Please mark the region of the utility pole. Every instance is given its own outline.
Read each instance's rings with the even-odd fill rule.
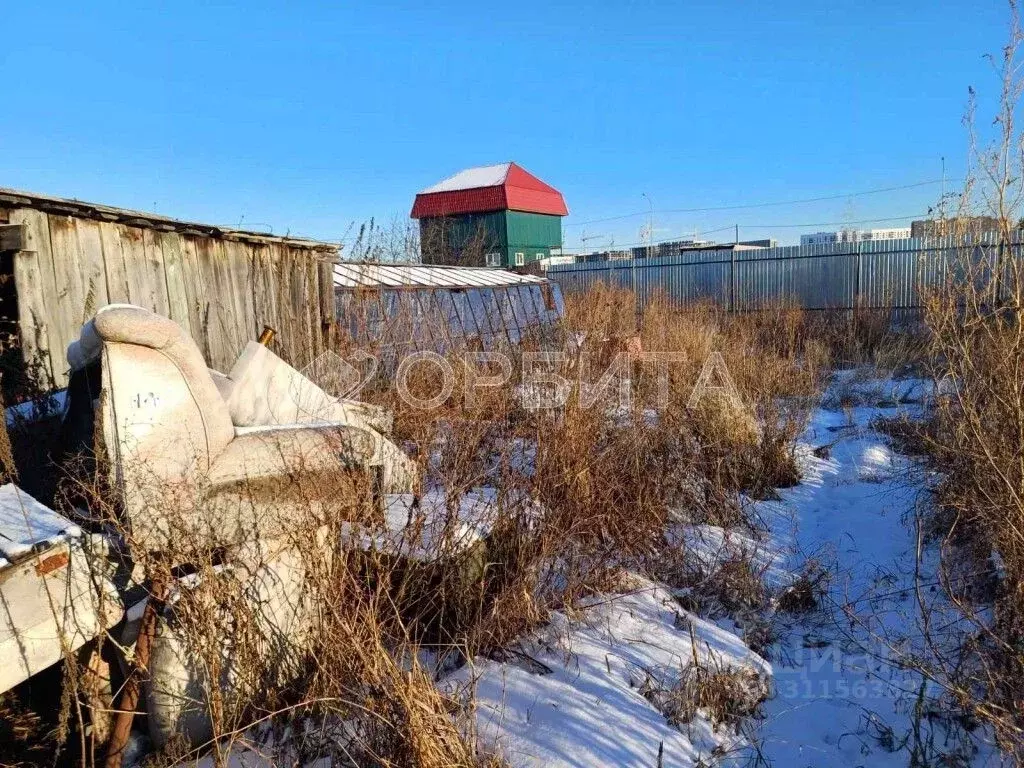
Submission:
[[[944,222],[945,218],[945,160],[943,155],[941,158],[941,169],[942,167],[941,180],[940,196],[939,215],[940,221]]]
[[[649,205],[649,210],[647,234],[647,257],[652,258],[653,240],[653,234],[654,230],[653,225],[653,203],[650,197],[646,193],[642,193],[642,197],[646,199]]]
[[[636,259],[631,259],[632,269],[631,280],[635,303],[634,308],[635,319],[637,330],[640,325],[641,307],[640,298],[637,291],[636,272]],[[652,258],[653,238],[653,234],[654,230],[653,225],[653,203],[650,197],[644,192],[641,196],[648,201],[649,207],[647,242],[647,259]]]
[[[736,224],[735,227],[735,232],[734,243],[737,244],[739,243],[738,228],[738,224]]]

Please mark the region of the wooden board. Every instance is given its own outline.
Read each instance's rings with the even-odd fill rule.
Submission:
[[[243,345],[248,341],[257,339],[262,327],[256,323],[253,264],[254,258],[252,245],[240,242],[233,243],[235,255],[231,265],[232,271],[233,284],[239,298],[239,323]]]
[[[248,247],[243,243],[232,241],[221,241],[216,266],[216,274],[223,291],[222,299],[225,306],[225,316],[229,333],[228,348],[232,351],[233,357],[227,368],[229,369],[248,341],[254,338],[252,327],[246,308],[247,302],[245,296],[247,279],[246,274],[250,257]]]
[[[288,277],[281,268],[285,250],[276,244],[267,246],[262,255],[259,279],[259,298],[262,309],[263,323],[271,326],[276,332],[275,339],[271,347],[274,352],[287,361],[290,344],[290,330],[285,321],[288,306],[287,295]]]
[[[143,228],[129,224],[72,217],[23,208],[10,210],[10,224],[18,228],[24,247],[14,258],[15,285],[19,302],[18,318],[26,364],[37,368],[36,379],[42,387],[66,385],[65,346],[79,336],[81,325],[108,303],[133,303],[172,318],[193,336],[211,367],[228,371],[243,348],[268,324],[278,332],[273,349],[284,358],[302,367],[324,350],[323,328],[334,317],[333,278],[327,255],[281,243],[255,243]]]
[[[108,302],[113,303],[131,303],[130,293],[128,272],[122,250],[119,226],[109,222],[102,222],[99,226],[107,288]]]
[[[15,251],[22,250],[24,239],[23,225],[6,223],[0,223],[0,251]],[[3,217],[0,221],[7,221]]]
[[[141,276],[144,281],[145,291],[148,298],[148,303],[144,305],[161,315],[169,316],[170,312],[168,293],[162,247],[162,240],[163,234],[154,230],[143,229],[144,263]]]
[[[75,229],[77,236],[81,278],[84,292],[83,302],[82,323],[94,316],[97,309],[109,303],[100,227],[99,222],[83,219],[75,219]]]
[[[82,278],[82,269],[75,224],[75,218],[51,214],[48,217],[56,293],[46,314],[57,327],[60,349],[64,350],[71,341],[78,337],[85,319],[85,288]],[[58,363],[58,350],[54,349],[54,367],[60,366],[62,370],[66,368],[62,361]]]
[[[121,224],[116,224],[127,281],[130,303],[152,309],[153,299],[145,276],[146,266],[145,246],[143,236],[143,230]]]
[[[205,309],[206,335],[208,350],[207,362],[212,368],[222,371],[230,368],[237,356],[233,352],[235,348],[234,338],[236,334],[232,312],[230,289],[226,271],[221,267],[222,257],[221,242],[207,238],[196,239],[196,248],[199,278],[205,281],[207,292],[207,300]]]
[[[64,367],[60,362],[55,366],[53,351],[57,351],[58,360],[63,361],[61,342],[56,324],[52,320],[51,312],[56,292],[48,221],[45,213],[29,209],[15,209],[10,214],[10,222],[23,224],[25,240],[21,251],[17,253],[14,262],[15,283],[18,297],[18,317],[24,361],[29,375],[39,387],[45,390],[66,385],[66,378],[63,374]]]
[[[208,331],[208,319],[209,303],[207,285],[202,275],[197,252],[197,240],[204,239],[187,236],[181,237],[184,268],[182,274],[189,316],[190,331],[193,338],[197,343],[206,360],[210,360],[210,343]]]
[[[268,325],[276,330],[277,314],[277,307],[276,294],[271,290],[274,258],[273,248],[269,245],[257,245],[252,247],[252,270],[254,318],[257,331],[262,331],[263,327]]]
[[[185,274],[187,267],[184,250],[185,245],[181,236],[177,233],[158,233],[157,238],[161,248],[169,312],[169,317],[180,325],[191,335],[192,331],[192,320]]]

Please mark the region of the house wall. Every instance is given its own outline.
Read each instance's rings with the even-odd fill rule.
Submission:
[[[431,217],[420,219],[421,257],[424,263],[433,264],[471,266],[486,266],[486,253],[498,252],[504,254],[507,250],[507,238],[505,212],[498,211],[445,217]]]
[[[22,362],[28,379],[44,389],[65,387],[67,380],[66,346],[79,336],[81,326],[107,303],[133,303],[168,316],[183,326],[197,342],[211,368],[228,371],[243,347],[267,325],[278,331],[272,348],[282,357],[301,367],[323,350],[325,325],[333,321],[333,284],[331,265],[337,258],[337,247],[279,238],[246,238],[240,234],[220,237],[191,231],[184,224],[178,232],[164,222],[154,226],[14,206],[0,209],[0,218],[22,226],[22,243],[11,259]]]
[[[507,248],[505,265],[516,266],[515,257],[518,252],[524,255],[524,264],[551,256],[551,248],[560,248],[562,243],[561,216],[531,213],[515,211],[506,211]]]
[[[421,234],[421,252],[424,263],[470,266],[514,266],[517,252],[523,254],[524,264],[549,256],[552,248],[561,247],[561,220],[559,216],[511,211],[500,211],[438,218],[425,218],[420,220]],[[486,259],[487,253],[498,253],[500,258],[500,264],[488,265]]]

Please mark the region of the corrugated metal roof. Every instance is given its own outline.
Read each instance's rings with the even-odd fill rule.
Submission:
[[[419,194],[425,194],[497,186],[504,183],[512,163],[503,163],[494,165],[481,166],[465,169],[425,189],[421,190]]]
[[[475,267],[454,267],[435,265],[409,264],[388,264],[355,262],[334,264],[334,288],[377,287],[437,287],[444,288],[533,284],[547,283],[546,278],[499,269]]]
[[[569,212],[560,192],[513,162],[466,169],[417,194],[410,214],[413,219],[507,210],[563,216]]]

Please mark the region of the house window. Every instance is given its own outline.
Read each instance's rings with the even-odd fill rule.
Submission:
[[[514,262],[516,266],[520,266],[524,265],[525,261],[525,256],[523,252],[515,252],[515,260]]]
[[[541,252],[537,252],[539,253],[536,253],[535,257],[537,260],[541,260],[545,258],[545,254]]]
[[[491,252],[486,254],[486,265],[489,267],[499,267],[501,264],[501,254],[498,252]]]

